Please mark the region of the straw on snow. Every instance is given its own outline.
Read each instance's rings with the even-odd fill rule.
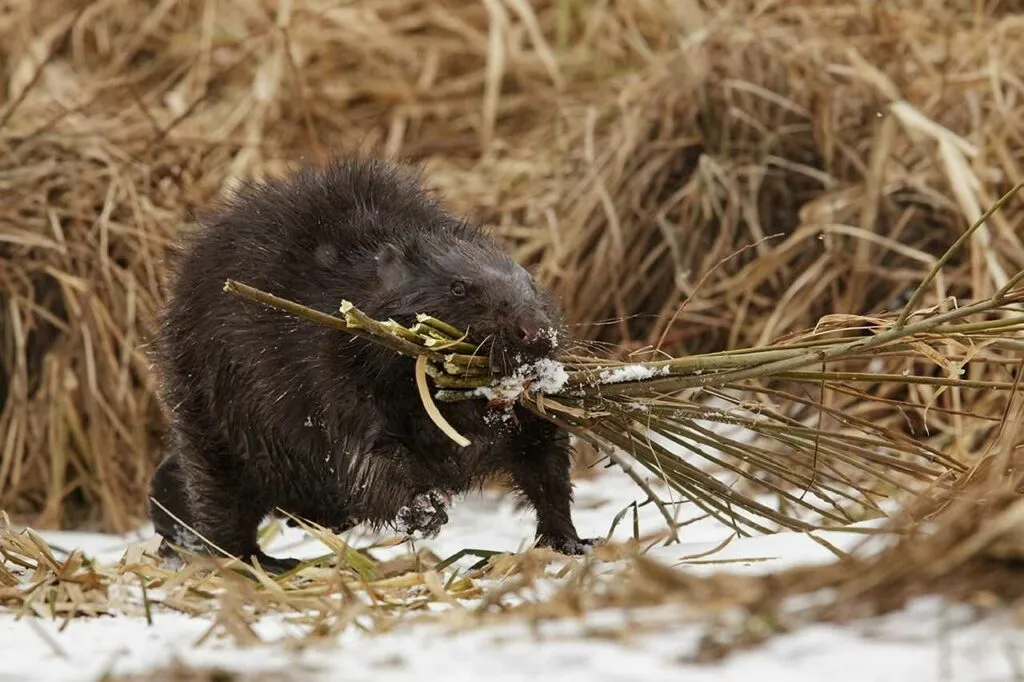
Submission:
[[[534,586],[552,575],[544,569],[554,557],[549,551],[535,550],[517,555],[493,555],[469,571],[454,568],[452,560],[475,551],[465,550],[444,561],[426,551],[384,562],[374,557],[375,547],[355,550],[321,528],[305,526],[331,550],[331,554],[289,574],[272,578],[254,568],[236,572],[202,559],[181,569],[167,568],[151,552],[153,545],[134,545],[114,564],[95,564],[80,552],[53,547],[29,529],[15,531],[0,514],[0,608],[18,615],[62,620],[132,614],[152,621],[157,611],[172,610],[194,616],[212,616],[212,624],[202,640],[221,635],[246,646],[262,641],[253,623],[266,613],[278,614],[295,626],[288,638],[331,640],[349,628],[385,633],[398,622],[409,622],[431,605],[430,617],[462,629],[494,620],[579,617],[580,609],[686,604],[650,627],[694,621],[711,627],[696,654],[701,659],[720,657],[815,620],[847,620],[889,612],[920,595],[939,594],[987,608],[1020,604],[1024,594],[1019,572],[1024,546],[1020,530],[1024,507],[1019,494],[1021,463],[1012,445],[1020,440],[1024,399],[1006,412],[1007,435],[954,489],[903,509],[907,520],[932,517],[929,532],[910,532],[875,555],[856,552],[824,566],[800,566],[760,577],[722,573],[705,577],[653,560],[637,552],[645,542],[599,548],[594,556],[570,564],[558,573],[563,578],[538,591]],[[829,588],[833,598],[794,604],[788,598],[817,592]],[[750,619],[712,618],[737,610],[772,628],[745,628]],[[595,562],[608,559],[624,559],[597,571]],[[61,645],[39,630],[50,646],[59,650]]]

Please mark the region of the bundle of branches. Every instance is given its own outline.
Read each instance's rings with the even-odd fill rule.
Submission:
[[[341,303],[342,317],[327,315],[229,279],[224,288],[228,291],[364,337],[416,359],[416,377],[425,407],[437,425],[462,446],[469,442],[449,425],[434,401],[488,400],[498,418],[517,401],[537,414],[599,446],[641,486],[674,529],[677,521],[666,504],[623,457],[625,452],[696,507],[741,531],[770,531],[770,524],[804,531],[822,524],[852,522],[858,513],[881,513],[880,498],[967,470],[957,458],[909,434],[827,405],[822,396],[832,391],[869,401],[874,398],[851,387],[859,383],[930,387],[959,393],[960,400],[1012,392],[1016,381],[978,380],[965,376],[967,363],[1009,363],[1022,346],[1024,271],[1015,275],[990,298],[945,309],[914,310],[943,265],[988,217],[1020,189],[1018,185],[981,218],[944,255],[901,312],[870,317],[840,316],[823,320],[815,330],[770,345],[676,358],[629,362],[567,351],[557,359],[524,363],[517,372],[495,379],[487,355],[460,330],[423,313],[411,328],[390,320],[376,321],[348,301]],[[941,377],[919,372],[878,372],[877,364],[895,360],[916,365],[923,362],[942,369]],[[800,420],[774,402],[813,407],[816,418]],[[716,423],[740,427],[760,437],[753,443],[716,428]],[[731,474],[747,485],[730,485],[700,465],[701,461]],[[849,364],[876,363],[866,371],[852,371]],[[763,499],[764,492],[776,496],[779,504],[773,506]],[[961,410],[956,417],[987,417]],[[707,403],[706,396],[717,398],[724,408]],[[438,390],[432,395],[428,387],[428,375]],[[819,398],[810,397],[807,388],[816,388]],[[825,417],[838,428],[823,427]]]

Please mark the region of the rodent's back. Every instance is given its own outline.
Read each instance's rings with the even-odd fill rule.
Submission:
[[[192,297],[195,287],[218,283],[229,277],[243,279],[251,285],[293,295],[322,291],[361,275],[360,266],[369,266],[368,257],[380,243],[447,229],[454,221],[421,188],[417,176],[403,168],[378,161],[346,160],[323,168],[305,167],[287,178],[246,183],[201,220],[202,228],[187,242],[187,253],[178,272],[177,296]],[[214,300],[221,300],[219,286],[214,286]]]

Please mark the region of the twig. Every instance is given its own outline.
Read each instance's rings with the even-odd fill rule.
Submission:
[[[1024,180],[1016,184],[987,210],[971,225],[937,261],[915,291],[905,306],[895,324],[895,330],[902,329],[911,313],[915,308],[928,287],[945,265],[972,235],[986,223],[989,218],[1004,207],[1024,186]],[[1000,289],[1000,294],[1004,294],[1010,288],[1006,286]],[[1015,280],[1019,281],[1019,275],[1006,284],[1010,285]],[[997,295],[996,300],[1002,297]]]

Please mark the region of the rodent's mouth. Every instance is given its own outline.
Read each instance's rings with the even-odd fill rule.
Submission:
[[[557,346],[553,341],[530,344],[507,343],[499,339],[491,345],[489,353],[489,360],[492,377],[506,377],[515,375],[525,367],[540,360],[552,359],[556,356]]]

